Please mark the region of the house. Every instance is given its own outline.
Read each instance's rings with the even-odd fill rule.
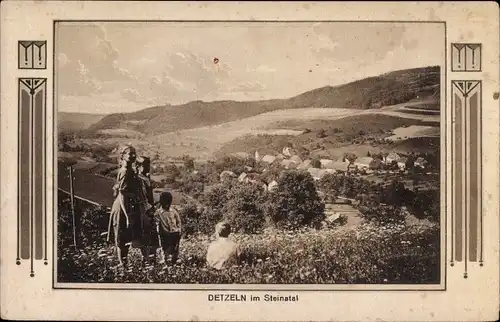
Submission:
[[[406,167],[406,163],[408,159],[407,157],[400,157],[399,161],[397,162],[398,166],[401,170],[404,170]]]
[[[238,178],[238,181],[241,182],[245,182],[247,178],[247,175],[244,171],[243,174],[242,172]]]
[[[271,155],[264,155],[266,156],[262,157],[261,162],[264,162],[269,164],[273,163],[276,159],[276,157]]]
[[[423,157],[420,157],[416,159],[414,165],[419,167],[423,168],[427,167],[428,163]]]
[[[289,147],[284,147],[286,148],[283,148],[282,154],[287,157],[291,157],[292,155],[292,153]]]
[[[325,169],[332,169],[336,171],[345,172],[349,171],[348,170],[349,163],[347,162],[334,161],[330,163],[328,163],[325,167]]]
[[[333,160],[329,159],[320,159],[321,167],[323,168],[328,164],[333,162]]]
[[[276,189],[278,185],[278,184],[274,179],[267,187],[268,191],[270,191],[270,192]]]
[[[297,165],[297,166],[301,164],[303,162],[301,158],[297,155],[293,155],[290,159],[292,161],[296,163]]]
[[[259,153],[257,149],[255,152],[254,158],[255,156],[255,160],[258,162],[261,161],[261,158]]]
[[[236,152],[238,153],[233,153],[232,155],[238,158],[243,159],[247,159],[251,157],[249,153],[243,152]]]
[[[374,170],[380,169],[381,168],[383,164],[382,160],[378,159],[373,159],[369,164],[369,169]]]
[[[313,168],[309,168],[307,171],[311,174],[314,180],[320,180],[324,175],[328,173],[327,169],[321,169]]]
[[[348,172],[356,171],[358,168],[358,166],[354,164],[349,163],[347,167],[348,171],[347,169]]]
[[[360,169],[368,169],[370,168],[370,164],[374,159],[370,157],[361,157],[357,159],[356,159],[354,163]]]
[[[297,166],[297,169],[301,170],[305,170],[312,167],[312,162],[309,158],[308,160],[304,160],[302,163]]]
[[[286,159],[286,157],[282,154],[281,153],[276,156],[276,160],[279,161]]]
[[[402,157],[398,154],[394,152],[392,152],[388,154],[385,159],[386,163],[389,164],[393,162],[394,161],[399,162],[401,158]]]
[[[283,159],[280,164],[287,169],[293,169],[297,168],[298,164],[293,161],[288,159]]]
[[[310,168],[306,170],[311,174],[312,177],[316,179],[317,176],[318,178],[318,174],[321,169],[315,168]]]

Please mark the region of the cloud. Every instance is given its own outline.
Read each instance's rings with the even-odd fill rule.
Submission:
[[[191,52],[178,52],[170,56],[168,65],[165,72],[168,76],[183,84],[188,84],[200,95],[208,94],[214,91],[223,89],[222,82],[228,79],[231,73],[231,69],[230,65],[219,60],[218,64],[213,63],[213,57],[201,56]]]
[[[121,96],[126,99],[132,102],[136,102],[140,99],[141,95],[140,94],[137,90],[129,88],[126,89],[125,89],[121,92]]]
[[[150,104],[178,103],[203,99],[213,96],[217,93],[227,90],[228,86],[233,86],[232,71],[232,67],[220,57],[217,65],[213,61],[213,57],[192,52],[184,51],[178,51],[169,55],[157,57],[142,57],[134,63],[139,66],[142,71],[138,82],[143,84],[138,89],[143,99]]]
[[[270,73],[278,71],[276,69],[266,65],[260,65],[254,70],[253,71],[257,72],[266,73]]]
[[[120,53],[113,45],[107,36],[105,28],[97,25],[87,24],[78,27],[72,26],[70,27],[63,24],[57,29],[58,59],[57,77],[59,78],[60,90],[64,95],[89,95],[97,91],[114,90],[113,85],[105,86],[112,82],[134,80],[134,76],[119,64]]]
[[[331,24],[318,23],[313,26],[312,30],[322,44],[316,51],[316,55],[320,58],[342,61],[348,60],[361,62],[366,64],[373,63],[384,59],[389,51],[393,50],[401,45],[404,39],[406,27],[392,23],[359,23]],[[416,46],[413,42],[409,46]]]
[[[77,61],[69,61],[66,56],[63,54],[58,56],[57,91],[62,95],[85,96],[101,92],[103,88],[102,82],[90,77],[88,68],[79,60]]]
[[[242,83],[230,89],[230,91],[237,92],[259,92],[265,90],[265,88],[261,83],[254,81],[250,81],[248,82]]]

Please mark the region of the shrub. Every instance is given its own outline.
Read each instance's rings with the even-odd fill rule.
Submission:
[[[364,205],[359,207],[360,215],[366,221],[374,223],[378,225],[396,224],[400,224],[404,222],[405,218],[404,212],[402,211],[400,207],[381,205],[376,206],[372,205],[368,206]]]
[[[188,155],[184,155],[182,159],[184,164],[185,170],[186,168],[189,172],[190,171],[194,170],[195,165],[194,162],[194,158],[193,158]]]
[[[203,193],[204,187],[206,183],[206,176],[202,173],[195,173],[197,174],[189,173],[185,173],[179,183],[179,190],[184,193],[191,196],[196,199],[200,198]]]
[[[321,178],[318,183],[318,187],[325,193],[326,197],[330,198],[331,199],[336,199],[340,192],[340,188],[342,183],[342,177],[339,176],[334,174],[328,173]]]
[[[182,221],[182,236],[189,236],[194,234],[198,232],[203,225],[203,223],[201,223],[202,215],[197,206],[193,201],[183,200],[182,205],[179,209],[179,215]]]
[[[312,176],[307,171],[285,171],[277,181],[278,185],[276,190],[269,195],[267,210],[272,221],[278,226],[293,228],[297,228],[306,225],[318,226],[324,218],[324,205],[321,201],[316,190]]]
[[[311,166],[314,168],[319,168],[317,169],[321,168],[321,163],[319,159],[317,158],[315,158],[311,160]]]
[[[317,132],[316,137],[319,138],[324,138],[328,136],[325,130],[323,129],[321,129]]]
[[[238,184],[228,192],[228,201],[223,208],[224,217],[231,225],[235,231],[246,233],[257,233],[263,228],[265,221],[264,210],[262,206],[264,199],[263,191],[257,185]]]
[[[214,170],[219,174],[225,170],[233,172],[238,175],[245,171],[245,166],[254,167],[256,166],[256,161],[252,158],[241,158],[234,156],[224,156],[224,157],[215,161],[214,165]]]
[[[104,238],[100,235],[107,231],[109,217],[109,213],[104,208],[93,206],[89,207],[75,199],[75,222],[76,242],[77,246],[90,244]],[[58,242],[67,247],[73,244],[73,218],[69,198],[64,198],[59,199],[58,206],[60,210],[58,213]]]
[[[176,165],[174,164],[167,164],[162,166],[158,166],[154,171],[155,174],[160,173],[166,174],[165,175],[165,183],[173,183],[178,179],[180,175],[180,171]]]

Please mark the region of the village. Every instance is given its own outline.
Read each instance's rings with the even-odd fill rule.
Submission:
[[[259,149],[249,152],[238,152],[225,156],[219,160],[204,162],[197,161],[190,157],[176,158],[161,157],[158,153],[152,154],[151,179],[153,183],[155,199],[162,191],[170,191],[174,196],[174,203],[181,206],[183,200],[193,200],[197,193],[208,193],[216,184],[235,182],[257,185],[261,191],[271,192],[277,189],[280,175],[286,171],[296,170],[307,171],[316,182],[318,193],[325,205],[325,221],[331,223],[343,221],[346,226],[354,226],[361,223],[358,207],[359,201],[352,197],[338,195],[332,196],[322,188],[320,182],[328,175],[347,176],[385,185],[396,179],[419,176],[425,178],[418,183],[419,189],[426,189],[425,184],[429,184],[425,177],[439,175],[424,157],[415,154],[387,153],[374,153],[369,156],[358,157],[351,153],[339,160],[304,156],[291,146],[285,146],[279,154],[260,154]],[[71,164],[73,169],[78,172],[77,189],[84,183],[97,181],[103,190],[103,182],[109,186],[116,177],[118,166],[116,156],[118,148],[111,149],[102,163],[104,157],[96,158],[96,152],[88,152],[93,149],[89,146],[84,154],[72,152],[71,156],[80,155],[79,161],[64,162],[64,157],[71,153],[60,152],[59,159],[66,165]],[[104,198],[101,203],[106,204],[111,197],[111,191],[100,191],[98,196],[93,196],[94,199]],[[415,180],[402,180],[406,188],[411,190],[416,189]],[[65,170],[61,169],[63,176],[60,186],[65,186]],[[93,194],[86,188],[82,188],[81,194]]]

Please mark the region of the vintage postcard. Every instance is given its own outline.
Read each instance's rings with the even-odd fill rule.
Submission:
[[[499,187],[500,181],[499,146],[499,6],[493,2],[286,2],[50,1],[7,1],[1,3],[1,317],[6,319],[39,320],[250,321],[491,321],[499,319]]]

